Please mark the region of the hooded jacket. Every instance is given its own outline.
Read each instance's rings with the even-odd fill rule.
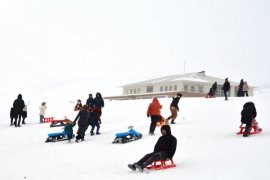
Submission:
[[[153,98],[152,104],[151,102],[150,104],[147,111],[147,116],[159,115],[160,117],[160,112],[161,114],[160,109],[162,108],[162,104],[161,106],[157,98]]]
[[[164,152],[166,154],[167,158],[172,159],[175,153],[177,145],[177,139],[172,135],[171,134],[170,126],[168,125],[164,125],[161,127],[161,131],[163,128],[166,132],[166,135],[162,135],[158,140],[154,148],[154,151],[155,153],[160,152]]]
[[[13,106],[15,113],[22,113],[23,109],[25,105],[24,100],[23,102],[22,96],[20,93],[15,101],[14,100]]]
[[[257,114],[255,106],[253,102],[248,102],[244,104],[243,109],[241,112],[241,122],[245,124],[251,124],[253,119],[254,118],[258,115]]]

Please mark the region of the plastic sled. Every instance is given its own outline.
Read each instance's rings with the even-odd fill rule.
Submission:
[[[48,118],[43,118],[43,122],[45,123],[52,122],[54,119],[54,117],[46,117]]]
[[[61,120],[55,120],[51,121],[51,123],[50,127],[56,127],[61,126],[65,126],[65,125],[64,121],[65,123],[65,119]]]
[[[114,143],[125,143],[140,139],[142,138],[142,134],[140,133],[139,133],[133,129],[133,126],[130,126],[128,127],[129,131],[121,133],[114,134],[116,135],[116,136],[113,142]]]
[[[155,161],[150,165],[145,168],[150,169],[154,169],[158,170],[165,169],[169,168],[176,167],[176,165],[173,160],[166,160],[161,161]]]
[[[252,134],[257,134],[261,132],[263,130],[260,128],[257,129],[257,127],[253,125],[254,126],[251,126],[250,130],[249,128],[249,132],[250,136]],[[244,133],[245,129],[245,126],[241,126],[240,129],[240,131],[235,134],[238,134],[239,135]]]
[[[59,132],[57,133],[52,133],[48,134],[48,137],[45,142],[54,142],[68,140],[67,135],[63,132]],[[73,134],[72,138],[73,138],[76,136]]]

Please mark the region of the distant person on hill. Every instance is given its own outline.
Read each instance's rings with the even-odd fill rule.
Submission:
[[[162,135],[158,140],[154,148],[154,151],[151,153],[147,154],[141,159],[137,162],[132,164],[128,164],[128,167],[133,170],[135,171],[137,167],[137,169],[142,172],[147,166],[151,164],[155,161],[160,161],[170,159],[170,161],[173,157],[175,153],[177,145],[177,139],[171,134],[171,130],[169,125],[164,125],[161,127],[161,131]]]
[[[23,109],[25,105],[23,98],[22,100],[22,96],[20,93],[15,101],[14,100],[13,106],[15,113],[15,124],[14,122],[15,127],[21,127],[20,124],[22,115]]]
[[[93,106],[91,106],[90,108],[89,106],[90,116],[89,123],[91,126],[90,135],[93,136],[94,134],[95,127],[97,127],[96,131],[96,135],[99,135],[100,134],[99,130],[100,128],[99,119],[98,114],[99,116],[99,109]]]
[[[84,141],[84,139],[85,133],[88,127],[89,123],[89,116],[90,116],[88,111],[88,107],[87,105],[83,105],[82,110],[79,112],[74,121],[74,123],[76,123],[78,119],[78,129],[76,138],[76,142],[80,141],[78,140]]]
[[[104,101],[102,97],[101,93],[97,92],[96,95],[96,97],[94,99],[94,104],[97,109],[98,113],[98,118],[100,125],[101,123],[101,118],[100,118],[102,114],[102,108],[104,108]]]
[[[247,81],[244,82],[243,91],[243,95],[244,97],[246,95],[248,98],[249,94],[248,96],[249,87],[247,83]]]
[[[210,98],[214,97],[214,92],[212,88],[210,88],[208,93],[206,97],[206,98]]]
[[[15,118],[16,115],[15,110],[13,107],[11,107],[10,112],[10,119],[11,121],[10,126],[13,126],[13,122]]]
[[[40,111],[39,116],[40,114],[40,123],[43,123],[43,121],[47,107],[46,106],[46,102],[42,102],[40,108],[39,106]]]
[[[226,78],[222,88],[223,92],[224,92],[225,100],[228,100],[227,95],[227,93],[230,89],[230,81],[229,83],[228,78]]]
[[[215,96],[217,88],[217,82],[216,82],[212,85],[213,95]]]
[[[238,87],[237,96],[238,97],[243,97],[243,90],[244,82],[242,78]]]
[[[170,115],[167,119],[167,123],[170,119],[172,119],[171,122],[171,124],[175,124],[175,122],[174,122],[177,116],[177,113],[179,110],[178,104],[180,99],[182,96],[182,94],[181,93],[177,93],[176,97],[172,97],[173,100],[172,101],[170,105],[171,117]]]
[[[160,114],[161,112],[160,113],[162,106],[159,102],[157,98],[155,96],[150,104],[149,104],[147,112],[147,117],[151,116],[151,121],[149,133],[151,135],[153,135],[156,127],[156,123],[162,118]]]
[[[23,109],[22,116],[22,124],[26,124],[25,121],[25,120],[27,117],[27,105],[25,105]]]
[[[79,100],[78,98],[77,103],[74,108],[74,111],[80,111],[82,107],[82,104],[80,98]]]
[[[252,125],[255,126],[256,126],[257,131],[261,131],[262,129],[258,127],[258,123],[255,119],[257,115],[257,110],[256,112],[255,104],[252,102],[248,102],[243,105],[243,110],[241,112],[241,122],[242,124],[246,124],[245,131],[243,135],[243,137],[247,137],[249,136],[249,132]]]

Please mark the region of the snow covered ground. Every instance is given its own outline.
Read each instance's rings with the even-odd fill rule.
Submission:
[[[27,124],[19,128],[9,127],[9,109],[17,95],[1,95],[0,126],[1,137],[0,146],[0,179],[7,180],[18,180],[22,179],[37,180],[60,179],[77,180],[75,179],[86,180],[92,179],[97,180],[113,179],[117,180],[126,179],[137,179],[200,180],[266,180],[270,179],[269,169],[270,165],[270,158],[269,154],[270,146],[270,125],[269,100],[270,91],[263,91],[253,97],[235,98],[229,98],[229,101],[224,101],[224,98],[207,99],[203,98],[182,98],[179,103],[180,113],[176,121],[177,124],[171,126],[173,135],[178,139],[178,145],[174,160],[177,166],[166,170],[153,170],[140,173],[139,171],[133,172],[127,167],[127,163],[132,163],[138,160],[147,153],[152,152],[154,146],[160,135],[160,128],[156,129],[155,136],[148,136],[150,119],[146,117],[146,111],[151,100],[105,101],[105,107],[103,111],[101,128],[99,136],[90,136],[88,128],[84,142],[72,143],[63,142],[49,143],[44,142],[48,133],[62,131],[61,127],[50,128],[48,124],[39,124],[38,107],[43,100],[36,96],[30,98],[23,94],[25,101],[29,104],[28,111],[29,116],[26,120]],[[239,130],[240,120],[240,113],[243,104],[248,101],[253,101],[257,107],[259,125],[263,128],[263,133],[245,138],[235,134]],[[72,110],[77,97],[65,96],[56,97],[48,95],[46,99],[48,107],[47,116],[53,116],[59,119],[65,116],[71,119],[75,119],[76,113]],[[125,144],[112,144],[116,133],[126,131],[129,125],[134,125],[134,129],[143,134],[143,139]],[[170,98],[159,99],[163,106],[162,113],[165,117],[169,116],[169,110]],[[77,126],[73,129],[76,133]],[[83,102],[87,99],[81,98]],[[55,93],[50,91],[51,95]]]

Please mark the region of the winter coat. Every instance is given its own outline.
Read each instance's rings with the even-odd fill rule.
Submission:
[[[86,102],[86,103],[89,107],[94,105],[94,101],[95,102],[93,98],[88,98]]]
[[[15,113],[22,113],[23,109],[25,105],[24,100],[22,100],[22,96],[20,93],[15,101],[14,100],[13,106]]]
[[[172,159],[175,153],[177,145],[177,139],[172,135],[171,134],[170,128],[167,128],[168,127],[170,126],[166,125],[164,126],[162,126],[161,129],[164,128],[166,128],[167,129],[165,129],[167,133],[166,135],[162,135],[158,140],[154,148],[154,151],[155,153],[160,152],[164,152],[166,154],[167,158]]]
[[[22,117],[25,118],[27,118],[27,107],[26,105],[23,109],[22,113]]]
[[[77,124],[73,122],[74,123],[68,124],[66,124],[64,128],[64,133],[67,135],[72,135],[73,133],[73,127]]]
[[[253,102],[248,102],[244,104],[243,109],[241,112],[241,122],[245,124],[251,124],[252,120],[257,116],[257,114],[255,106]]]
[[[227,91],[231,90],[230,89],[230,82],[229,84],[228,80],[226,80],[223,85],[222,90]]]
[[[10,116],[11,120],[13,118],[15,118],[16,114],[15,109],[12,107],[11,107],[10,112]]]
[[[79,128],[77,132],[79,134],[84,135],[84,134],[88,127],[89,123],[89,119],[90,115],[88,111],[84,109],[80,111],[76,117],[74,121],[75,124],[78,120],[78,124]]]
[[[161,106],[157,98],[153,98],[152,104],[151,102],[150,104],[147,111],[147,116],[158,115],[160,116],[160,112],[161,114],[160,109],[162,108],[162,104]]]
[[[91,109],[89,120],[89,123],[91,126],[97,124],[99,121],[98,112],[99,114],[99,108],[95,108],[95,107]]]
[[[179,109],[178,105],[180,98],[180,96],[175,96],[177,97],[172,97],[173,100],[172,101],[170,105],[170,106],[175,107],[178,111]]]
[[[45,116],[46,107],[47,106],[43,105],[39,107],[40,111],[39,115],[44,116]]]
[[[215,82],[212,86],[212,90],[215,92],[217,89],[217,83]]]
[[[99,97],[97,97],[94,99],[94,103],[95,107],[98,107],[103,108],[104,106],[104,102],[103,98]]]

